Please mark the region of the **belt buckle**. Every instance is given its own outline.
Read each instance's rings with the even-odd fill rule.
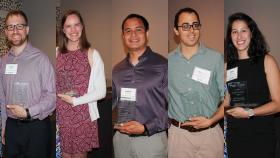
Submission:
[[[192,132],[196,132],[200,130],[193,127],[194,126],[189,126],[189,131]]]

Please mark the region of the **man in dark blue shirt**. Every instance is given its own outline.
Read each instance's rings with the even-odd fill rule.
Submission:
[[[166,129],[169,127],[167,111],[167,71],[168,67],[167,63],[167,59],[158,54],[153,52],[150,47],[147,46],[149,25],[147,21],[143,16],[135,14],[129,14],[122,23],[122,35],[124,44],[128,51],[127,57],[115,66],[113,70],[113,106],[118,109],[118,124],[115,125],[116,133],[113,138],[115,157],[118,158],[131,158],[135,157],[152,158],[156,156],[164,158],[167,157],[167,144]]]

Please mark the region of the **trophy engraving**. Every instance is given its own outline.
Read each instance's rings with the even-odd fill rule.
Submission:
[[[65,72],[61,74],[63,84],[63,88],[62,93],[67,94],[65,95],[69,95],[73,97],[77,96],[77,94],[75,90],[74,89],[74,84],[71,78],[67,72]]]
[[[19,105],[24,107],[28,106],[28,95],[29,83],[27,82],[15,82],[14,84],[13,82],[12,97],[12,104]]]

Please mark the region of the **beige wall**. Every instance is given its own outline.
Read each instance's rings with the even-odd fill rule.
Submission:
[[[175,13],[181,8],[187,6],[193,7],[195,9],[199,12],[203,26],[202,29],[202,40],[209,46],[222,52],[223,52],[223,40],[224,36],[223,32],[224,26],[223,6],[224,6],[223,0],[214,0],[206,5],[204,0],[170,0],[168,3],[168,0],[117,0],[119,1],[105,0],[102,1],[98,0],[61,0],[61,9],[76,9],[80,11],[86,23],[86,30],[88,38],[91,44],[100,52],[105,64],[106,78],[110,84],[112,67],[113,66],[125,57],[126,53],[122,42],[121,33],[121,23],[126,16],[131,13],[137,13],[146,17],[150,24],[149,39],[149,44],[153,50],[165,56],[167,56],[168,51],[174,49],[177,45],[174,40],[173,31],[173,22]],[[47,1],[41,0],[30,0],[25,2],[24,0],[23,9],[27,14],[30,20],[30,28],[31,26],[30,38],[33,44],[47,53],[54,62],[55,60],[54,50],[55,46],[55,12],[56,0],[51,0]]]
[[[121,37],[121,25],[123,20],[128,14],[132,13],[136,13],[144,16],[148,21],[150,25],[149,38],[149,44],[153,50],[167,57],[168,47],[168,35],[167,31],[168,19],[168,0],[113,0],[112,3],[112,51],[113,49],[112,56],[112,64],[113,66],[119,62],[125,57],[126,53],[125,53]]]
[[[200,20],[202,24],[201,33],[201,40],[208,46],[212,48],[217,50],[222,53],[224,52],[224,0],[206,0],[208,1],[202,0],[169,0],[169,5],[168,3],[169,11],[169,18],[168,31],[169,37],[168,42],[169,40],[169,51],[172,51],[177,45],[174,38],[173,26],[175,14],[179,9],[187,7],[191,7],[197,11],[200,17]]]
[[[112,35],[111,24],[112,19],[111,14],[112,14],[111,10],[111,0],[61,0],[61,8],[62,10],[73,9],[79,10],[84,20],[85,24],[87,37],[92,46],[99,51],[103,59],[105,67],[105,71],[107,83],[109,86],[111,83],[111,73],[112,69],[111,62],[111,51],[112,53],[111,44],[111,39]]]
[[[271,0],[267,1],[261,0],[238,0],[230,1],[232,0],[228,0],[226,1],[225,2],[225,26],[227,23],[227,18],[232,14],[236,12],[243,12],[247,14],[253,18],[255,20],[261,31],[265,37],[270,47],[271,53],[276,59],[278,62],[278,66],[280,63],[280,44],[279,40],[280,34],[280,12],[279,8],[280,4],[280,1],[276,0]]]
[[[112,66],[125,57],[124,49],[121,37],[121,22],[129,13],[137,13],[141,14],[147,18],[150,24],[150,34],[149,45],[156,51],[166,56],[167,52],[173,50],[177,45],[174,39],[173,28],[174,15],[180,9],[184,7],[191,7],[195,9],[199,12],[202,24],[202,35],[201,39],[210,47],[222,52],[224,48],[224,28],[227,23],[227,17],[234,12],[242,11],[250,15],[257,23],[266,38],[271,49],[271,53],[280,65],[280,46],[278,38],[280,35],[280,11],[278,8],[280,1],[274,0],[267,1],[259,0],[237,0],[233,1],[229,0],[212,0],[210,1],[198,0],[120,0],[116,1],[108,0],[62,0],[61,5],[62,9],[77,9],[81,12],[86,24],[86,29],[88,38],[94,48],[98,49],[101,54],[105,64],[106,78],[110,84]],[[55,56],[54,52],[55,46],[55,12],[56,0],[29,0],[23,2],[23,11],[28,15],[30,26],[30,39],[33,45],[46,52],[53,62],[55,62]]]
[[[56,37],[55,32],[56,20],[55,22],[56,8],[56,0],[24,0],[23,2],[22,9],[26,14],[28,18],[30,27],[29,38],[33,46],[37,47],[43,51],[49,56],[53,63],[55,63],[55,43]]]

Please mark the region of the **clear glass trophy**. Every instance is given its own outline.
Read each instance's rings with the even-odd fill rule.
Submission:
[[[73,97],[77,96],[77,93],[74,89],[74,84],[71,78],[67,72],[65,72],[61,74],[63,86],[62,94],[63,93],[67,95],[69,95]]]
[[[12,93],[12,104],[17,105],[19,105],[25,108],[28,106],[28,99],[29,101],[28,97],[29,83],[27,82],[15,82],[14,84],[13,82]]]
[[[120,105],[118,107],[118,123],[128,122],[129,121],[133,120],[135,109],[135,102],[130,101],[126,101],[124,102]]]
[[[115,124],[115,126],[122,126],[122,124],[127,122],[130,121],[134,120],[135,112],[135,106],[136,102],[134,101],[118,101],[117,106],[117,120]]]

